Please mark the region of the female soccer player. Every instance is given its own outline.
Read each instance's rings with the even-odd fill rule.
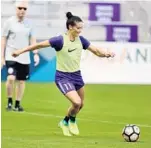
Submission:
[[[81,75],[80,66],[80,62],[82,51],[82,49],[87,49],[89,50],[96,55],[100,57],[114,57],[114,53],[106,52],[101,50],[101,49],[91,45],[89,41],[82,36],[80,36],[80,34],[83,28],[83,22],[81,18],[77,16],[73,16],[71,12],[67,12],[66,17],[67,15],[67,21],[66,23],[67,31],[65,34],[55,37],[53,37],[48,40],[41,42],[38,43],[34,45],[31,45],[22,49],[14,51],[12,54],[15,57],[25,52],[51,46],[52,47],[57,51],[57,66],[56,71],[55,82],[57,86],[59,89],[71,103],[72,104],[70,108],[69,107],[68,112],[64,119],[59,123],[59,125],[62,129],[64,135],[66,136],[77,135],[79,134],[79,130],[76,121],[76,117],[78,113],[83,106],[84,102],[84,83]]]

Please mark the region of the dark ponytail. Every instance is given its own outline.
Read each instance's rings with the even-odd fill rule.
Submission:
[[[69,19],[73,17],[72,13],[71,12],[67,12],[66,15],[67,19]]]
[[[77,16],[72,15],[72,13],[71,12],[67,12],[66,14],[67,20],[66,25],[67,29],[69,29],[69,25],[74,26],[76,22],[83,22],[81,18]]]

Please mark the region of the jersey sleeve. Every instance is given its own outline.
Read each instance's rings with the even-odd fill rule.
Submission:
[[[10,25],[9,20],[6,20],[3,25],[2,33],[2,37],[7,37],[9,34]]]
[[[55,48],[56,51],[60,51],[62,49],[63,45],[63,36],[61,35],[59,36],[53,37],[49,39],[49,44],[50,42],[51,47]]]
[[[80,39],[83,46],[83,50],[84,48],[85,50],[90,46],[90,42],[85,38],[82,36],[80,36]]]

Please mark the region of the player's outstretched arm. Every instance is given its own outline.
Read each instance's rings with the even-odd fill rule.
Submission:
[[[31,51],[43,48],[51,46],[49,42],[49,40],[45,40],[47,41],[43,41],[29,46],[22,49],[16,50],[11,54],[13,55],[11,56],[16,57],[25,52]]]
[[[91,44],[88,48],[88,50],[89,50],[94,54],[99,57],[105,57],[110,58],[108,57],[113,57],[116,55],[112,52],[105,51],[92,45]]]

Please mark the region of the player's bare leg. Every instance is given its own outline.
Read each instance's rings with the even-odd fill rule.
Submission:
[[[81,100],[79,96],[76,91],[71,91],[69,92],[65,95],[68,99],[69,99],[72,104],[72,105],[68,110],[67,116],[59,123],[59,125],[62,129],[63,130],[63,134],[66,136],[71,136],[70,132],[71,133],[75,135],[78,135],[79,134],[79,130],[75,119],[81,105]],[[61,124],[62,126],[62,127],[60,126]]]
[[[81,100],[81,105],[76,114],[81,110],[84,104],[84,87],[83,87],[81,88],[77,91],[77,92]],[[69,122],[71,126],[72,123],[70,122],[69,121],[71,112],[74,110],[74,106],[72,104],[72,106],[68,108],[68,111],[66,116],[63,121],[64,121],[66,125],[68,125],[68,121]],[[73,122],[75,122],[75,117],[72,118]]]
[[[21,81],[17,81],[16,86],[16,99],[14,111],[23,111],[23,109],[20,105],[20,102],[23,96],[25,88],[25,81],[19,80]]]
[[[84,87],[83,87],[78,90],[77,91],[77,92],[81,99],[81,106],[79,110],[79,111],[83,108],[84,104]]]
[[[81,99],[76,91],[70,91],[72,92],[68,92],[66,95],[67,98],[71,101],[72,105],[68,110],[69,124],[69,129],[72,134],[77,135],[79,134],[79,130],[76,122],[76,116],[79,111],[79,110],[81,106]]]
[[[9,75],[8,77],[7,75],[6,87],[6,91],[8,99],[8,104],[6,109],[9,111],[10,110],[12,110],[13,98],[12,100],[13,95],[13,91],[15,79],[16,79],[14,75]]]

